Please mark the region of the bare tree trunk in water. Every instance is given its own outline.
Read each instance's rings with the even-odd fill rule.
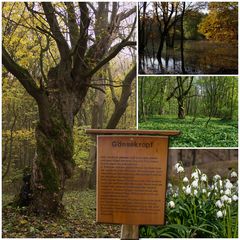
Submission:
[[[184,63],[184,32],[183,23],[185,11],[185,4],[187,3],[183,2],[182,1],[183,7],[181,17],[181,55],[182,69],[181,69],[183,74],[185,74],[186,73]]]

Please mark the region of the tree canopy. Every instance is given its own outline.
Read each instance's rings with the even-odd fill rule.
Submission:
[[[216,2],[212,2],[208,4],[209,12],[209,13],[203,20],[199,25],[199,30],[206,38],[210,40],[223,41],[235,40],[236,41],[238,37],[238,3],[236,2],[226,2],[222,3]]]

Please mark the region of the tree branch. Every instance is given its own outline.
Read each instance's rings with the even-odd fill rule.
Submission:
[[[79,35],[78,26],[75,13],[74,4],[71,2],[65,2],[65,4],[67,8],[67,12],[68,14],[67,19],[67,23],[70,34],[70,39],[72,48],[74,48],[77,43],[78,35]]]
[[[111,93],[112,95],[112,99],[115,105],[119,104],[118,103],[118,100],[114,90],[114,88],[115,87],[111,86],[110,86]],[[107,72],[108,70],[109,80],[110,84],[112,85],[113,81],[113,80],[110,67],[108,63]]]
[[[115,46],[114,46],[113,50],[109,53],[107,57],[106,57],[95,66],[92,70],[85,74],[84,75],[83,73],[84,77],[89,77],[93,75],[103,66],[116,56],[124,47],[129,46],[135,46],[136,44],[136,42],[134,41],[128,41],[124,40],[118,44]]]
[[[85,68],[84,56],[86,52],[87,48],[88,34],[88,30],[90,22],[89,13],[87,5],[85,2],[79,2],[80,14],[81,14],[80,19],[80,34],[79,39],[74,50],[75,53],[74,62],[73,72],[78,73],[81,68],[81,66],[84,66]]]
[[[65,39],[60,30],[59,23],[58,25],[57,19],[54,13],[55,11],[53,7],[51,2],[42,2],[43,9],[46,16],[47,21],[50,27],[50,29],[55,40],[57,44],[61,57],[62,60],[68,58],[70,53],[69,47],[66,40]]]
[[[117,125],[122,116],[126,110],[126,109],[128,105],[128,100],[131,94],[131,89],[132,83],[136,76],[136,65],[134,65],[130,71],[128,73],[123,81],[123,86],[120,99],[116,105],[113,113],[106,127],[107,129],[111,129],[116,128]]]
[[[2,46],[2,62],[6,69],[17,78],[30,95],[36,99],[36,100],[40,98],[41,92],[39,88],[38,88],[34,80],[30,74],[27,70],[16,63],[11,57],[6,50],[4,46]]]
[[[136,6],[133,7],[133,8],[128,11],[127,12],[118,14],[117,17],[121,18],[120,19],[120,21],[122,21],[130,16],[134,13],[136,13]]]

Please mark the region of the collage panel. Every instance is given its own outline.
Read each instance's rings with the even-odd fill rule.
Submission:
[[[139,2],[139,74],[213,74],[238,74],[238,2],[166,2]]]
[[[168,182],[166,198],[166,213],[165,215],[166,221],[165,225],[159,226],[150,226],[144,225],[140,226],[140,237],[145,238],[224,238],[237,238],[238,234],[238,176],[237,172],[238,166],[238,149],[169,149],[168,174]]]
[[[24,2],[16,1],[0,3],[2,31],[2,159],[1,197],[2,201],[2,225],[0,237],[7,238],[113,238],[120,237],[121,225],[99,224],[96,219],[96,171],[97,153],[96,135],[87,134],[87,129],[136,129],[136,31],[137,14],[135,2],[104,1],[46,2]]]
[[[138,125],[139,129],[158,130],[181,130],[180,136],[174,137],[170,142],[170,147],[238,147],[238,78],[234,76],[144,76],[138,77]]]

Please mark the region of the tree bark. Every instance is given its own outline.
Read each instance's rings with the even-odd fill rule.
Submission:
[[[178,98],[178,118],[180,119],[184,119],[185,117],[184,102],[182,98]]]

